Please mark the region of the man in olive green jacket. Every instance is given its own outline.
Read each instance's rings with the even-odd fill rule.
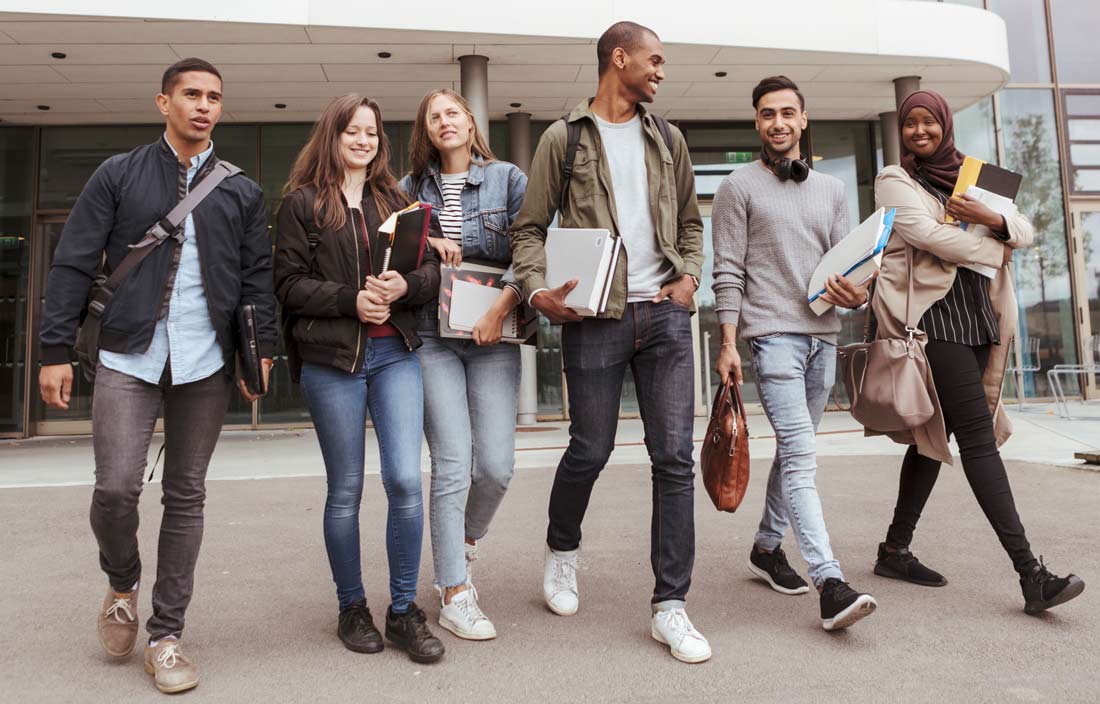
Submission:
[[[543,592],[548,607],[561,616],[573,615],[580,604],[575,569],[581,538],[581,525],[595,482],[613,450],[624,375],[628,367],[632,371],[652,465],[653,491],[651,558],[656,584],[651,603],[651,635],[681,661],[701,662],[711,657],[710,645],[689,621],[684,607],[694,561],[693,470],[693,361],[690,317],[703,259],[702,228],[687,145],[680,131],[669,125],[667,144],[656,121],[640,104],[652,101],[663,75],[664,51],[655,33],[634,23],[619,22],[607,30],[597,44],[600,78],[596,97],[577,106],[566,120],[582,125],[571,178],[563,198],[562,166],[569,134],[564,120],[554,123],[542,136],[531,167],[525,201],[511,231],[514,272],[527,300],[562,328],[562,356],[569,391],[570,443],[559,464],[550,498]],[[563,304],[566,295],[576,284],[575,280],[551,290],[546,286],[546,231],[560,205],[562,227],[607,229],[623,243],[605,313],[583,319]]]

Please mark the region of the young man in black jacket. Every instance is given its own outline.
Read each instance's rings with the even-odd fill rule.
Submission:
[[[162,692],[180,692],[198,685],[198,668],[179,648],[185,612],[191,598],[194,572],[202,537],[206,473],[232,392],[236,350],[235,313],[239,305],[255,305],[265,386],[277,339],[269,238],[262,190],[252,181],[239,174],[225,179],[190,213],[179,229],[127,274],[102,313],[92,415],[96,478],[91,509],[91,522],[109,584],[96,629],[107,654],[121,658],[132,652],[139,627],[136,610],[141,567],[137,541],[138,504],[152,433],[162,406],[165,419],[165,462],[162,480],[164,509],[144,666]],[[166,69],[156,104],[166,119],[166,134],[156,142],[108,159],[94,173],[71,212],[51,264],[40,337],[41,351],[40,389],[44,403],[56,408],[68,408],[73,372],[69,362],[85,300],[105,255],[105,271],[114,271],[143,236],[214,169],[216,162],[210,135],[222,111],[222,81],[216,67],[192,57]],[[256,400],[241,381],[239,387],[247,402]]]

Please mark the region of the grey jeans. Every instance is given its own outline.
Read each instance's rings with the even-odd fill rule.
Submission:
[[[425,431],[431,458],[430,524],[436,585],[442,588],[458,586],[466,582],[467,576],[463,543],[465,538],[479,540],[484,537],[506,491],[514,470],[517,398],[520,375],[520,351],[517,345],[503,343],[479,348],[473,341],[425,336],[418,352],[424,381]]]
[[[91,525],[99,546],[101,566],[115,591],[129,591],[142,575],[137,536],[139,521],[138,507],[152,434],[162,406],[165,418],[165,449],[162,482],[163,514],[159,539],[156,581],[152,591],[153,614],[146,624],[152,639],[182,634],[184,615],[192,595],[194,572],[203,534],[203,514],[207,468],[222,427],[232,387],[231,378],[221,372],[196,382],[173,386],[167,373],[160,384],[155,385],[98,365],[92,407],[95,484],[90,513]]]

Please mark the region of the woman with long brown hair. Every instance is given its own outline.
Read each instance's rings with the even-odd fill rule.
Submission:
[[[519,346],[500,343],[503,320],[520,301],[519,289],[508,283],[490,308],[475,324],[471,339],[442,338],[439,334],[439,310],[434,300],[418,309],[418,330],[424,344],[418,351],[425,380],[425,428],[432,464],[430,520],[436,588],[441,592],[439,624],[461,638],[484,641],[496,636],[495,626],[480,609],[469,568],[509,485],[514,468],[515,422],[520,371]],[[509,231],[522,203],[528,179],[514,164],[496,159],[477,126],[467,101],[454,91],[443,89],[427,93],[419,107],[410,142],[411,173],[401,182],[409,194],[433,206],[429,241],[445,264],[457,266],[470,258],[505,269],[511,264]]]
[[[369,409],[379,443],[382,481],[388,498],[386,541],[392,603],[386,614],[385,635],[418,662],[435,662],[443,656],[443,644],[429,632],[424,613],[415,603],[423,530],[420,459],[423,420],[421,367],[414,351],[419,345],[412,309],[436,296],[439,276],[438,262],[429,248],[419,268],[406,274],[381,270],[384,245],[377,234],[381,222],[408,203],[389,168],[390,149],[377,102],[352,93],[335,99],[323,112],[292,168],[277,219],[278,233],[274,264],[277,296],[284,308],[291,373],[309,407],[325,463],[328,485],[324,516],[324,537],[339,601],[338,638],[353,652],[379,652],[384,644],[367,607],[360,566],[359,512],[364,480],[365,426]]]
[[[946,434],[953,434],[959,445],[962,469],[979,504],[1018,573],[1027,613],[1035,614],[1078,596],[1085,586],[1078,576],[1057,577],[1033,554],[1017,510],[998,446],[1012,433],[1000,397],[1008,350],[1016,331],[1017,309],[1011,265],[1014,251],[1030,246],[1035,236],[1032,226],[1022,214],[1001,215],[968,195],[952,196],[965,156],[955,148],[952,113],[946,100],[937,93],[922,90],[909,95],[899,108],[901,166],[889,166],[878,176],[875,186],[876,206],[896,209],[892,236],[884,256],[872,304],[880,338],[902,338],[915,333],[926,351],[939,412],[925,425],[890,437],[910,446],[902,465],[896,508],[874,569],[876,574],[934,588],[948,583],[941,574],[920,563],[909,549],[916,525],[938,477],[942,462],[953,463]],[[990,237],[959,226],[959,222],[987,227]],[[991,279],[975,269],[976,264],[996,273]],[[910,305],[916,330],[907,326]]]

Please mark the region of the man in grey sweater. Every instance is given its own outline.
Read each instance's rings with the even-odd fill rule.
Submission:
[[[761,402],[777,435],[777,450],[769,478],[764,513],[750,554],[749,569],[781,594],[807,593],[807,583],[791,568],[780,546],[787,527],[791,527],[820,598],[821,623],[826,630],[843,629],[875,611],[876,600],[849,587],[832,552],[816,487],[816,430],[835,379],[836,345],[840,322],[833,309],[818,317],[806,301],[808,282],[822,255],[848,233],[847,203],[844,184],[834,177],[814,172],[800,156],[799,141],[807,122],[804,99],[795,84],[783,75],[762,80],[752,93],[756,127],[763,145],[761,159],[732,173],[723,180],[715,195],[712,214],[716,308],[722,332],[722,345],[716,369],[724,382],[731,373],[742,384],[741,360],[736,345],[739,330],[752,352]],[[853,309],[867,302],[866,286],[856,287],[841,276],[831,276],[825,301]]]

